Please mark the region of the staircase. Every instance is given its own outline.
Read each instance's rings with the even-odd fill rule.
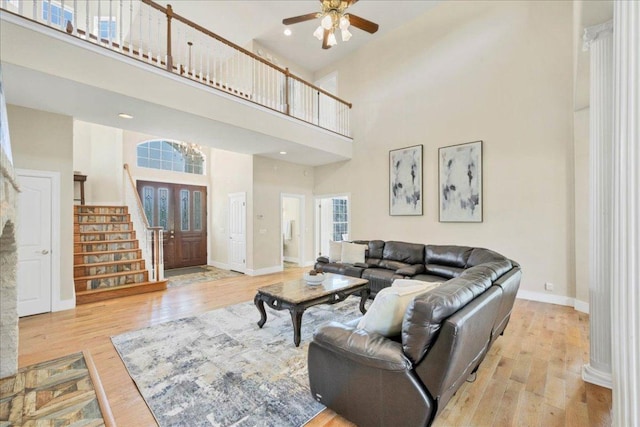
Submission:
[[[76,305],[129,295],[166,289],[166,281],[149,281],[149,273],[142,258],[142,253],[126,206],[99,206],[75,205],[74,210],[74,278],[76,294]]]

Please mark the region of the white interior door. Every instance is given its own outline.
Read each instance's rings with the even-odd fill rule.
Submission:
[[[52,311],[52,262],[51,258],[52,242],[52,178],[45,176],[34,176],[18,172],[18,180],[21,190],[18,199],[18,213],[19,217],[17,237],[18,249],[17,283],[18,297],[18,316],[25,316]]]
[[[281,258],[283,262],[290,262],[302,267],[305,260],[304,247],[305,221],[304,223],[305,209],[305,196],[301,194],[287,194],[281,193],[281,250]]]
[[[244,273],[246,268],[246,193],[234,193],[229,195],[229,234],[228,259],[229,269]]]

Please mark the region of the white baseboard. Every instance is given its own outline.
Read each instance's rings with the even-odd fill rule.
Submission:
[[[71,299],[52,301],[52,312],[56,312],[61,311],[72,309],[76,307],[75,297]]]
[[[283,271],[283,267],[282,265],[278,265],[276,266],[268,267],[254,270],[252,269],[246,269],[245,274],[251,276],[257,276],[276,273],[281,272]]]
[[[589,303],[575,299],[574,304],[574,308],[578,311],[588,314],[589,314]]]
[[[574,298],[563,296],[530,291],[523,290],[519,290],[517,294],[517,298],[553,304],[574,307]]]
[[[283,260],[286,262],[294,263],[298,264],[299,262],[299,258],[296,258],[285,256],[284,255]]]
[[[612,389],[612,374],[609,372],[604,372],[597,369],[588,364],[583,365],[582,374],[582,379],[586,382],[610,389]]]
[[[559,305],[572,307],[576,310],[585,313],[589,314],[589,304],[571,297],[550,294],[523,290],[519,290],[517,294],[517,298],[534,301]]]
[[[207,264],[217,268],[225,270],[230,270],[229,265],[225,263],[220,262],[211,260],[209,260]]]

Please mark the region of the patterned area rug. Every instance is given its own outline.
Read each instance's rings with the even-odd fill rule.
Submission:
[[[234,271],[220,269],[212,266],[202,266],[202,267],[168,270],[167,279],[167,287],[178,287],[194,283],[212,281],[233,277],[242,276],[242,274]]]
[[[332,306],[323,305],[310,308],[303,315],[300,347],[294,347],[291,319],[289,311],[275,311],[267,307],[267,321],[261,330],[257,325],[260,315],[252,301],[208,312],[199,316],[182,319],[112,337],[112,341],[160,426],[301,426],[325,408],[313,399],[308,388],[307,359],[308,344],[316,327],[327,320],[347,321],[361,316],[358,308],[359,298],[352,296],[343,302]]]

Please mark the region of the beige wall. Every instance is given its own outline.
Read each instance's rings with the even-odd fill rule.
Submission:
[[[589,115],[590,109],[586,107],[574,113],[574,122],[575,192],[574,196],[575,212],[574,226],[575,234],[575,298],[584,303],[589,304],[589,235],[590,231],[589,224],[589,163],[590,159],[589,150]]]
[[[543,293],[545,281],[554,283],[556,295],[573,296],[574,269],[570,262],[573,253],[572,88],[572,11],[570,2],[443,2],[425,15],[365,47],[339,65],[340,96],[353,102],[354,159],[349,162],[316,168],[315,194],[350,192],[352,196],[352,238],[393,239],[441,244],[447,243],[490,247],[522,263],[524,275],[521,289]],[[484,173],[484,220],[481,224],[438,223],[438,147],[483,139]],[[417,144],[424,144],[424,217],[389,217],[388,212],[388,150]]]
[[[251,220],[252,216],[253,180],[253,156],[221,150],[211,150],[210,173],[212,184],[210,207],[210,232],[212,237],[210,258],[213,264],[224,266],[228,263],[228,252],[229,194],[242,192],[246,193],[247,207],[247,259],[246,265],[248,269],[253,269],[253,224]]]
[[[60,300],[74,300],[73,263],[73,200],[74,196],[73,169],[73,121],[71,117],[54,114],[16,106],[8,105],[8,111],[9,127],[15,168],[60,172],[60,178],[60,265]]]
[[[254,224],[253,237],[254,251],[253,270],[274,268],[281,265],[281,212],[280,199],[282,193],[305,195],[305,225],[303,231],[303,254],[304,258],[303,262],[308,263],[313,259],[313,196],[314,174],[312,167],[259,157],[254,157],[253,219]]]
[[[123,136],[123,130],[115,128],[74,120],[73,169],[87,175],[87,180],[85,184],[85,204],[104,205],[118,205],[123,203],[123,148],[122,144]]]

